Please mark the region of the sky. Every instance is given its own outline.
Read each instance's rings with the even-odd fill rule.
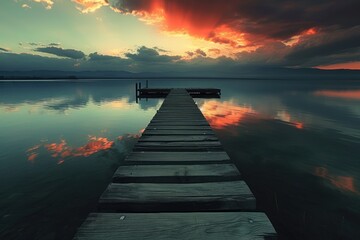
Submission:
[[[88,70],[144,72],[188,72],[231,71],[255,66],[264,67],[298,68],[345,69],[360,69],[360,4],[359,0],[319,0],[315,1],[271,0],[263,1],[255,0],[73,0],[1,0],[0,7],[0,71],[51,70],[81,71]]]

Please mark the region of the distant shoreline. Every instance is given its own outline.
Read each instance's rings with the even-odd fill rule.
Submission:
[[[181,72],[143,72],[137,73],[122,71],[81,71],[77,72],[73,71],[56,71],[48,70],[26,71],[0,71],[0,81],[47,81],[51,80],[66,81],[89,80],[129,80],[133,79],[146,80],[186,80],[195,79],[214,80],[218,79],[237,80],[360,80],[360,70],[325,70],[309,68],[296,69],[292,68],[251,68],[243,70],[242,72],[232,74],[225,72],[219,72],[212,74],[208,72],[187,73]]]

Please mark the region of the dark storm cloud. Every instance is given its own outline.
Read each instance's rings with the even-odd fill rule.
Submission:
[[[4,52],[8,52],[10,51],[4,48],[1,48],[0,46],[0,51]]]
[[[36,48],[35,51],[51,54],[61,57],[65,57],[73,59],[81,59],[85,57],[85,54],[81,51],[76,50],[72,49],[65,49],[57,47],[38,47],[40,48]]]
[[[208,55],[203,51],[204,50],[199,49],[195,50],[195,53],[201,56],[205,57]]]
[[[349,61],[354,61],[359,60],[360,52],[360,25],[347,30],[335,30],[330,33],[324,33],[313,36],[305,41],[303,41],[294,47],[285,59],[289,64],[304,64],[313,65],[327,63],[337,63],[335,62],[331,62],[330,59],[336,58],[338,62],[343,62],[346,58],[348,62]]]
[[[125,56],[134,61],[139,62],[146,62],[151,63],[166,62],[170,62],[178,60],[182,57],[178,56],[162,55],[160,55],[158,51],[156,49],[143,46],[139,48],[138,48],[136,52],[134,53],[126,53]]]
[[[71,59],[61,59],[48,57],[44,57],[36,55],[30,54],[3,53],[0,53],[0,70],[7,71],[16,71],[39,70],[65,70],[65,69],[69,70],[74,69],[75,60]]]
[[[200,49],[196,49],[195,51],[187,51],[186,54],[191,57],[196,56],[206,57],[207,55],[204,51]]]
[[[105,61],[120,60],[121,58],[115,56],[103,55],[99,54],[97,52],[89,54],[89,59],[92,61]]]
[[[165,20],[170,30],[182,27],[176,25],[179,21],[171,21],[177,18],[181,19],[185,17],[189,24],[184,28],[193,34],[197,35],[196,26],[200,29],[205,26],[214,28],[219,26],[226,25],[240,32],[263,36],[267,38],[278,39],[285,39],[298,34],[312,27],[325,28],[331,26],[336,26],[339,28],[350,28],[360,24],[360,20],[358,12],[360,8],[360,2],[357,0],[321,0],[315,1],[305,0],[301,1],[285,0],[227,0],[226,2],[217,0],[175,0],[169,1],[147,0],[109,0],[110,5],[125,13],[143,12],[151,13],[157,10],[152,7],[160,5],[164,10]],[[223,38],[222,41],[230,41],[232,40]],[[213,32],[209,34],[217,34]]]
[[[157,47],[152,48],[156,50],[160,53],[161,52],[165,53],[170,51]]]

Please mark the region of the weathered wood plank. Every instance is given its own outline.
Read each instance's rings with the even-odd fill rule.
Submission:
[[[250,189],[244,181],[230,181],[228,182],[189,183],[184,184],[150,183],[111,183],[101,196],[99,202],[99,206],[101,210],[106,211],[147,212],[170,212],[197,211],[220,211],[256,210],[256,201]]]
[[[149,123],[153,126],[209,126],[208,122],[204,121],[195,122],[193,121],[159,121],[161,122],[156,121],[152,121]]]
[[[188,115],[184,114],[172,115],[174,114],[168,115],[162,114],[158,114],[152,118],[154,119],[152,120],[158,119],[156,120],[169,119],[173,119],[171,120],[178,119],[183,119],[192,120],[192,119],[201,120],[199,119],[203,120],[205,119],[203,115],[199,114]]]
[[[195,110],[192,106],[191,108],[189,107],[176,107],[178,108],[173,107],[169,108],[171,107],[163,107],[158,110],[161,113],[162,112],[166,113],[164,112],[171,113],[171,112],[178,113],[182,113],[180,112],[187,113],[200,113],[200,110],[196,109]]]
[[[155,126],[151,124],[149,124],[146,129],[147,130],[210,130],[213,129],[209,126],[159,126]]]
[[[183,113],[175,114],[163,114],[159,113],[152,119],[161,118],[169,118],[174,119],[185,118],[190,119],[195,118],[199,118],[204,119],[204,117],[203,115],[199,113],[193,114],[187,114]]]
[[[179,113],[179,109],[178,108],[166,107],[162,107],[158,110],[156,111],[159,113]],[[196,108],[197,109],[192,108],[188,108],[188,111],[185,111],[184,109],[185,114],[186,112],[191,113],[201,113],[200,109]]]
[[[191,152],[189,151],[198,152],[206,152],[211,151],[213,152],[218,151],[222,151],[224,150],[222,146],[156,146],[135,146],[133,150],[135,152],[141,152],[146,151],[150,152],[154,151],[157,152],[161,151],[165,152],[167,151],[174,152],[172,151],[183,152]]]
[[[220,147],[221,145],[222,144],[218,141],[202,141],[196,142],[180,141],[164,142],[160,141],[148,142],[144,142],[140,141],[135,145],[137,146],[156,147]]]
[[[213,163],[217,163],[230,162],[230,158],[227,153],[223,151],[217,152],[133,152],[125,158],[125,162],[130,163],[134,163],[145,164],[147,163],[152,164],[173,164],[177,163],[184,164],[192,164]]]
[[[175,122],[181,124],[185,123],[187,124],[194,123],[192,124],[197,124],[201,123],[204,124],[208,124],[208,123],[204,118],[200,119],[195,119],[188,118],[184,119],[175,119],[177,120],[171,119],[153,119],[149,122],[154,123],[170,123]]]
[[[162,135],[166,136],[164,135],[214,135],[214,132],[211,130],[201,130],[203,129],[197,130],[154,130],[148,129],[150,130],[145,130],[142,135],[145,136]]]
[[[241,177],[239,172],[234,164],[203,164],[199,165],[143,165],[121,166],[118,168],[113,177],[113,182],[118,183],[194,183],[205,182],[228,181],[240,180]]]
[[[193,142],[210,141],[217,141],[219,140],[216,136],[212,135],[173,135],[169,136],[143,136],[137,141],[140,142],[189,142],[187,143]]]
[[[258,212],[214,212],[192,213],[188,213],[92,213],[81,226],[77,234],[75,235],[74,240],[108,240],[112,239],[127,240],[182,240],[186,239],[207,240],[277,240],[275,230],[265,214]]]
[[[134,146],[134,151],[216,151],[223,150],[221,143],[217,141],[204,141],[200,142],[140,142],[136,143],[135,148]]]

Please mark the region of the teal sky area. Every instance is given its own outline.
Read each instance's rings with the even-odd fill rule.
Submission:
[[[2,5],[0,12],[0,28],[2,33],[1,42],[2,46],[16,52],[22,52],[31,53],[32,49],[29,43],[41,43],[45,44],[54,43],[58,43],[67,48],[79,49],[87,53],[98,52],[109,52],[113,50],[124,50],[131,49],[138,45],[156,45],[160,39],[156,37],[156,30],[146,26],[134,16],[127,16],[116,13],[108,8],[103,8],[94,13],[84,14],[74,7],[74,3],[70,1],[57,1],[55,5],[47,11],[41,3],[28,3],[31,8],[23,8],[21,3],[27,1],[21,1],[5,0]],[[149,35],[153,36],[150,38],[143,37]],[[20,43],[24,44],[21,47]]]

